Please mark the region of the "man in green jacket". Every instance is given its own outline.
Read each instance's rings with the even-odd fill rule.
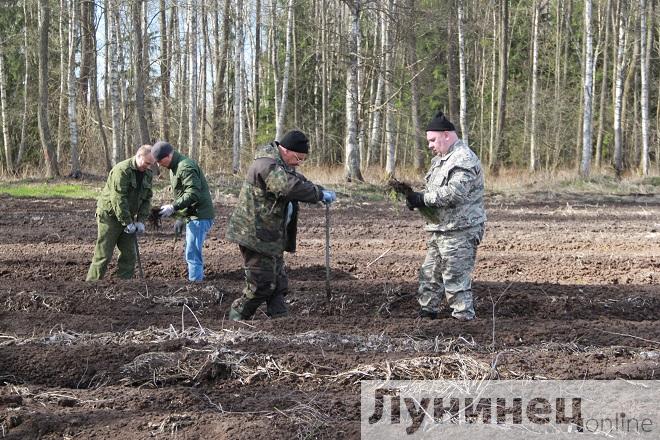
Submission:
[[[134,157],[123,161],[114,166],[110,172],[106,183],[97,201],[96,215],[98,227],[98,234],[93,258],[86,277],[86,281],[96,281],[104,277],[115,246],[119,249],[117,274],[121,278],[128,279],[133,278],[136,258],[136,233],[143,234],[145,230],[144,221],[149,215],[152,195],[152,172],[150,168],[155,162],[150,145],[142,145]]]
[[[238,204],[229,220],[227,232],[227,239],[238,244],[244,260],[246,284],[242,296],[232,303],[229,318],[233,320],[243,320],[250,319],[262,303],[266,301],[268,317],[275,318],[286,316],[288,311],[284,298],[288,291],[288,279],[284,268],[283,251],[294,252],[296,243],[298,202],[315,203],[321,201],[332,204],[336,199],[336,194],[310,182],[295,170],[306,158],[309,151],[309,141],[302,132],[294,130],[285,134],[281,141],[274,141],[258,150],[241,189]]]
[[[178,152],[168,142],[160,141],[153,145],[152,152],[159,165],[169,169],[171,186],[175,199],[172,203],[161,206],[159,213],[163,217],[168,217],[176,213],[185,219],[186,225],[186,235],[185,256],[188,267],[188,277],[190,281],[202,281],[204,276],[202,249],[207,234],[212,226],[215,215],[213,204],[208,185],[204,175],[196,162]]]

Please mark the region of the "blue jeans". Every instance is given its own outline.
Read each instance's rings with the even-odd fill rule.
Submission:
[[[185,256],[188,267],[188,278],[192,281],[202,281],[204,277],[203,268],[204,263],[202,253],[203,244],[207,234],[213,224],[213,219],[201,219],[199,220],[189,220],[186,226],[186,237]]]

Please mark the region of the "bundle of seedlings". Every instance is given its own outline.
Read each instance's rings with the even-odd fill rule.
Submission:
[[[404,181],[400,181],[392,177],[387,181],[387,191],[391,200],[399,200],[407,198],[411,193],[415,192],[411,185]],[[422,207],[417,209],[424,219],[435,224],[439,222],[436,212],[436,210],[430,207]]]

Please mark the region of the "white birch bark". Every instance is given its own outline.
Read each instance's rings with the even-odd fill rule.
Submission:
[[[17,156],[14,164],[16,167],[20,167],[25,151],[27,131],[28,105],[28,89],[30,81],[30,67],[29,58],[30,49],[28,35],[28,17],[27,0],[23,0],[24,19],[23,36],[23,50],[25,55],[24,64],[25,70],[23,88],[23,113],[22,117],[20,142]]]
[[[109,0],[108,4],[109,8],[108,13],[109,34],[110,69],[109,67],[110,82],[111,117],[112,121],[112,164],[115,165],[122,160],[123,154],[121,119],[121,110],[119,75],[118,71],[119,31],[118,14],[116,0]]]
[[[458,0],[458,22],[457,27],[458,33],[459,55],[459,73],[460,95],[460,121],[462,138],[465,143],[469,145],[469,130],[467,116],[467,92],[466,77],[467,73],[466,68],[466,62],[465,45],[463,27],[463,19],[464,13],[463,0]]]
[[[56,157],[59,161],[62,151],[62,144],[64,137],[65,123],[64,119],[66,114],[65,107],[67,92],[67,82],[68,72],[66,66],[68,65],[67,60],[67,56],[68,50],[65,49],[64,44],[69,40],[65,38],[66,18],[66,14],[68,11],[68,5],[66,0],[60,0],[59,23],[58,21],[59,40],[61,45],[60,52],[60,88],[57,133],[57,138]]]
[[[233,147],[232,170],[236,175],[240,170],[240,161],[241,145],[243,121],[242,98],[242,83],[243,37],[242,16],[243,0],[238,0],[236,6],[235,35],[234,58],[235,63],[234,82],[234,110]]]
[[[530,103],[531,109],[530,145],[529,169],[532,173],[536,170],[537,166],[536,126],[537,108],[537,95],[538,73],[538,42],[539,20],[539,6],[538,1],[534,1],[532,40],[532,82]]]
[[[69,38],[68,50],[67,81],[68,112],[70,139],[70,145],[71,177],[78,178],[81,176],[78,142],[79,142],[76,106],[76,94],[77,83],[75,73],[75,58],[77,35],[78,12],[79,6],[75,0],[71,0],[70,5]]]
[[[390,17],[394,8],[394,4],[393,0],[386,1],[386,27],[384,31],[386,35],[384,66],[384,96],[386,100],[384,109],[385,129],[385,146],[387,150],[385,171],[390,176],[394,176],[396,165],[396,147],[394,137],[394,127],[392,99],[392,83],[393,79],[392,74],[392,46],[390,37],[391,27],[391,21]]]
[[[382,102],[385,78],[384,73],[384,66],[386,42],[386,19],[387,19],[385,11],[381,10],[379,15],[380,23],[380,41],[379,39],[380,52],[379,63],[377,67],[377,83],[373,107],[371,113],[371,130],[369,152],[367,156],[367,166],[369,166],[372,155],[380,152],[380,146],[382,142],[381,130],[382,108]]]
[[[0,108],[2,127],[3,141],[5,156],[5,168],[10,174],[13,170],[12,148],[10,142],[9,124],[7,116],[7,103],[6,78],[4,60],[4,47],[2,42],[0,42]]]
[[[585,49],[583,89],[583,99],[584,103],[583,118],[582,143],[582,157],[580,169],[581,175],[585,178],[589,176],[591,163],[592,149],[592,99],[593,77],[593,62],[592,29],[592,0],[585,0],[584,21]]]
[[[646,0],[639,0],[640,16],[640,35],[641,95],[642,141],[641,164],[641,173],[646,177],[649,173],[649,80],[650,50],[647,33],[647,15]]]
[[[189,99],[188,120],[188,138],[189,156],[194,160],[198,161],[198,149],[197,140],[198,136],[197,123],[197,99],[198,77],[197,42],[198,41],[197,22],[197,10],[195,1],[191,1],[187,12],[188,42],[188,71],[190,76],[188,80],[189,90],[188,95]]]
[[[358,41],[360,37],[360,28],[361,0],[356,0],[349,5],[351,12],[351,17],[348,53],[349,57],[349,62],[346,73],[346,128],[345,151],[345,177],[348,182],[355,180],[363,181],[360,168],[360,158],[358,140],[358,55],[357,51],[359,46]]]
[[[284,133],[284,126],[286,115],[286,109],[288,98],[288,88],[290,73],[291,56],[293,15],[293,0],[288,0],[287,5],[287,14],[285,56],[285,61],[282,76],[282,84],[281,99],[279,107],[279,112],[276,124],[276,139],[280,139]]]
[[[622,110],[623,84],[625,68],[626,26],[627,21],[624,16],[625,15],[623,2],[621,2],[617,19],[618,34],[616,60],[615,88],[614,99],[614,113],[613,117],[614,135],[614,166],[617,176],[620,176],[623,170],[623,156],[622,115]]]

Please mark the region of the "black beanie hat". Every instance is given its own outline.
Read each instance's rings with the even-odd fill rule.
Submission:
[[[291,130],[285,134],[279,142],[281,146],[288,150],[300,153],[305,153],[306,155],[309,151],[309,141],[305,134],[300,131],[296,130]]]
[[[442,111],[439,111],[432,120],[431,120],[427,126],[426,131],[455,131],[455,127],[444,115]]]
[[[152,154],[157,161],[161,160],[167,156],[173,151],[173,147],[168,142],[164,141],[160,141],[152,146],[151,150]]]

